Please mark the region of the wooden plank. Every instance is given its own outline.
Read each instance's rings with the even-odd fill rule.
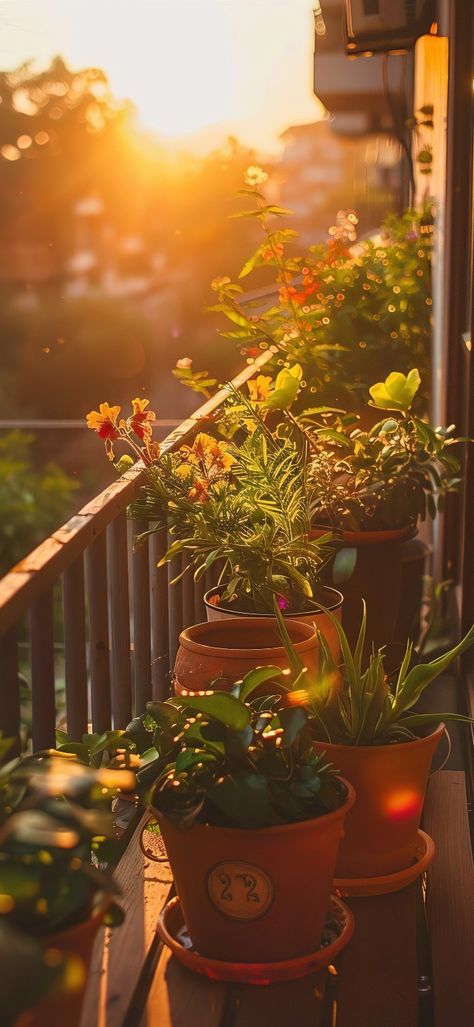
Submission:
[[[55,683],[53,621],[53,589],[49,589],[34,602],[30,610],[31,676],[32,702],[32,738],[34,751],[55,746]]]
[[[146,702],[152,698],[151,675],[151,641],[149,544],[147,539],[137,545],[136,540],[139,535],[148,530],[148,521],[136,519],[133,523],[132,589],[133,637],[133,664],[134,670],[133,693],[133,709],[134,715],[139,715],[145,710]]]
[[[436,855],[427,873],[427,912],[431,941],[433,973],[435,1027],[468,1027],[472,1024],[474,1007],[474,934],[474,870],[469,829],[464,773],[456,771],[443,771],[431,778],[424,810],[424,827],[436,843]]]
[[[326,972],[299,980],[268,986],[233,986],[230,991],[227,1004],[225,1027],[264,1027],[268,1024],[272,1027],[287,1027],[294,1024],[298,1027],[321,1027],[324,1007],[323,1002]]]
[[[127,521],[125,511],[109,525],[107,532],[107,551],[108,563],[111,651],[112,718],[114,728],[119,729],[127,727],[132,715],[132,696],[129,598],[128,573]]]
[[[10,571],[0,582],[0,633],[2,634],[22,616],[45,589],[54,583],[61,574],[93,541],[135,498],[145,477],[145,467],[139,462],[119,479],[110,485]],[[195,430],[200,421],[212,418],[213,414],[229,396],[226,388],[220,390],[160,443],[161,453],[169,451],[181,444],[188,435]],[[234,387],[239,388],[267,362],[273,354],[268,350],[260,355],[253,364],[246,367],[233,381]]]
[[[182,580],[183,619],[183,627],[186,628],[196,623],[195,619],[194,604],[194,586],[192,569],[186,571]],[[184,571],[188,563],[188,559],[187,554],[182,554],[182,570]]]
[[[417,996],[416,919],[416,884],[399,892],[383,896],[349,900],[356,922],[354,937],[338,959],[337,1027],[418,1027]]]
[[[145,815],[135,831],[115,872],[114,877],[122,892],[121,904],[126,914],[125,923],[118,928],[102,930],[95,945],[80,1027],[122,1027],[147,960],[154,962],[159,951],[159,940],[156,934],[157,917],[170,891],[171,875],[168,866],[147,860],[139,846],[139,832],[147,815]]]
[[[63,608],[65,665],[67,731],[73,739],[81,739],[88,727],[88,705],[87,682],[85,611],[84,564],[82,555],[63,573]]]
[[[108,618],[107,571],[106,536],[105,532],[98,536],[87,550],[85,555],[89,620],[89,655],[91,686],[91,714],[93,731],[102,732],[111,728],[111,707]]]
[[[182,571],[182,561],[181,556],[179,553],[169,561],[167,566],[168,574],[168,615],[169,637],[169,668],[172,673],[179,643],[179,638],[183,625],[183,613],[182,590],[181,581],[175,582],[175,578],[179,576]],[[174,537],[168,532],[167,544],[168,548],[173,543]]]
[[[172,956],[167,949],[163,949],[159,960],[142,1019],[135,1022],[142,1027],[206,1027],[220,1027],[226,1008],[228,988],[225,984],[211,981],[187,970]],[[270,1021],[261,1021],[259,1027],[270,1027]]]
[[[203,600],[204,590],[204,579],[202,578],[199,580],[194,582],[194,607],[195,623],[204,623],[207,619],[206,611]]]
[[[150,546],[151,618],[152,676],[152,683],[153,699],[165,699],[169,694],[169,648],[168,625],[168,577],[167,566],[157,566],[166,552],[167,544],[166,532],[164,529],[153,534],[150,539]]]
[[[1,672],[0,687],[0,730],[5,737],[13,738],[14,742],[7,755],[7,759],[19,754],[20,750],[20,699],[18,669],[17,632],[16,625],[0,638],[0,668]]]

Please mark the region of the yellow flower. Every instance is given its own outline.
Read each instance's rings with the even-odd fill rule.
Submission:
[[[117,423],[117,419],[121,409],[119,405],[111,407],[108,403],[102,403],[99,407],[99,411],[92,411],[86,415],[86,422],[89,429],[93,430],[104,440],[107,457],[111,462],[114,458],[113,441],[121,437],[120,427]]]
[[[246,184],[252,187],[263,184],[268,178],[268,173],[264,171],[261,167],[254,165],[250,165],[246,170],[244,178]]]
[[[255,379],[251,380],[247,383],[252,402],[261,402],[265,400],[270,393],[272,384],[272,378],[268,376],[260,375]]]
[[[99,411],[91,411],[86,416],[86,422],[88,428],[97,432],[102,439],[114,439],[119,437],[119,433],[117,425],[117,418],[121,409],[120,405],[111,407],[108,403],[102,403],[99,407]]]

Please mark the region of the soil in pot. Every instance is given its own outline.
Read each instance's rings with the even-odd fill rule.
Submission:
[[[276,619],[269,617],[228,617],[224,619],[194,625],[184,630],[179,639],[180,644],[174,668],[174,685],[176,694],[191,691],[207,690],[211,681],[219,680],[219,689],[229,690],[235,682],[241,679],[251,670],[260,666],[276,666],[282,669],[289,669],[288,659],[279,634]],[[315,627],[291,619],[288,624],[288,632],[296,650],[308,668],[316,669],[318,661],[318,644]]]
[[[335,628],[327,616],[322,611],[316,610],[312,612],[290,612],[283,610],[283,614],[287,623],[291,621],[299,621],[312,627],[316,625],[326,640],[336,661],[339,659],[340,653],[339,637]],[[231,617],[257,617],[272,618],[272,614],[251,613],[239,610],[238,603],[220,601],[220,597],[225,589],[225,584],[211,589],[205,594],[204,599],[208,621],[215,621]],[[331,587],[322,586],[316,598],[341,621],[342,615],[343,595],[337,590]]]
[[[222,960],[242,962],[266,962],[289,959],[310,953],[318,948],[328,907],[337,853],[345,818],[355,799],[353,789],[347,784],[348,798],[337,811],[307,821],[254,830],[211,826],[195,824],[189,829],[179,829],[168,819],[158,815],[184,917],[195,947],[202,955]]]
[[[445,727],[441,723],[436,730],[425,737],[411,741],[377,746],[353,746],[333,744],[320,741],[313,743],[317,752],[324,752],[356,790],[357,800],[347,818],[336,866],[336,878],[367,878],[388,875],[409,867],[413,861],[417,846],[417,835],[432,759]]]
[[[61,954],[74,957],[78,961],[77,972],[83,978],[71,992],[53,991],[43,997],[34,1008],[23,1013],[15,1022],[15,1027],[69,1027],[75,1027],[79,1024],[84,998],[94,942],[111,900],[107,897],[98,909],[86,920],[57,932],[42,937],[41,942],[45,948],[57,949]]]

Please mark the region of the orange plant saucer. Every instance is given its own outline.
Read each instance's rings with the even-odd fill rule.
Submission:
[[[179,899],[177,895],[169,901],[162,910],[158,923],[158,931],[162,940],[171,950],[178,960],[190,970],[214,980],[257,985],[266,985],[300,978],[318,972],[333,962],[337,954],[351,939],[354,929],[354,915],[339,898],[332,896],[320,947],[314,953],[284,961],[265,963],[244,963],[227,962],[202,956],[194,949],[182,915]]]
[[[426,868],[433,858],[435,851],[435,844],[432,838],[422,830],[418,830],[418,842],[414,861],[409,867],[391,874],[383,876],[366,878],[336,878],[333,883],[334,890],[338,896],[347,897],[366,897],[380,895],[398,891],[413,883],[416,879]]]

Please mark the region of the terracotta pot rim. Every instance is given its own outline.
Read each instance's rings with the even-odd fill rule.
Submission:
[[[415,537],[419,533],[416,525],[410,524],[400,528],[392,529],[367,529],[351,530],[340,527],[329,527],[319,524],[314,524],[311,529],[318,532],[332,530],[335,534],[336,540],[341,540],[346,543],[363,546],[372,546],[379,545],[390,542],[403,542]]]
[[[248,617],[244,616],[240,618],[230,617],[210,622],[206,621],[190,626],[182,631],[179,637],[179,642],[181,646],[189,651],[205,655],[216,654],[223,651],[228,658],[247,660],[258,652],[263,661],[274,657],[281,656],[285,651],[283,644],[272,646],[248,646],[244,648],[234,648],[223,645],[210,645],[189,636],[198,629],[202,629],[198,634],[214,631],[225,633],[227,625],[231,623],[234,629],[236,620],[243,622],[251,621],[252,626],[260,624],[268,628],[268,619],[264,617]],[[316,635],[315,629],[301,621],[296,621],[303,637],[292,641],[294,648],[299,652],[304,652],[313,648]],[[277,630],[277,620],[273,618],[276,630]]]
[[[183,829],[183,833],[198,828],[208,831],[230,832],[234,838],[238,835],[248,839],[255,836],[259,838],[276,836],[293,831],[301,831],[306,829],[309,825],[317,823],[327,823],[341,818],[341,813],[344,817],[353,806],[356,800],[355,790],[348,780],[340,775],[337,775],[338,780],[343,783],[347,791],[347,796],[344,802],[337,809],[325,814],[304,820],[269,827],[255,828],[243,828],[195,823],[189,828]],[[163,820],[171,824],[177,831],[181,829],[160,811],[153,808],[152,810],[158,821]]]
[[[225,583],[221,586],[215,586],[206,592],[203,598],[206,608],[214,608],[223,612],[227,612],[236,616],[252,618],[275,618],[273,613],[269,613],[240,611],[225,604],[214,604],[209,602],[209,598],[218,591],[225,588]],[[321,592],[330,594],[338,598],[327,603],[327,608],[332,612],[338,609],[342,606],[344,599],[343,594],[335,588],[326,585],[321,587]],[[313,610],[294,612],[284,612],[285,619],[292,618],[297,620],[300,618],[306,618],[312,615],[316,617],[324,615],[324,611],[317,609]]]
[[[438,735],[441,736],[446,729],[445,723],[441,720],[439,725],[427,735],[422,737],[403,742],[399,742],[368,746],[352,745],[345,745],[341,743],[335,743],[319,740],[315,740],[320,747],[324,746],[324,750],[340,750],[365,753],[376,752],[389,749],[393,751],[399,751],[423,745]]]

